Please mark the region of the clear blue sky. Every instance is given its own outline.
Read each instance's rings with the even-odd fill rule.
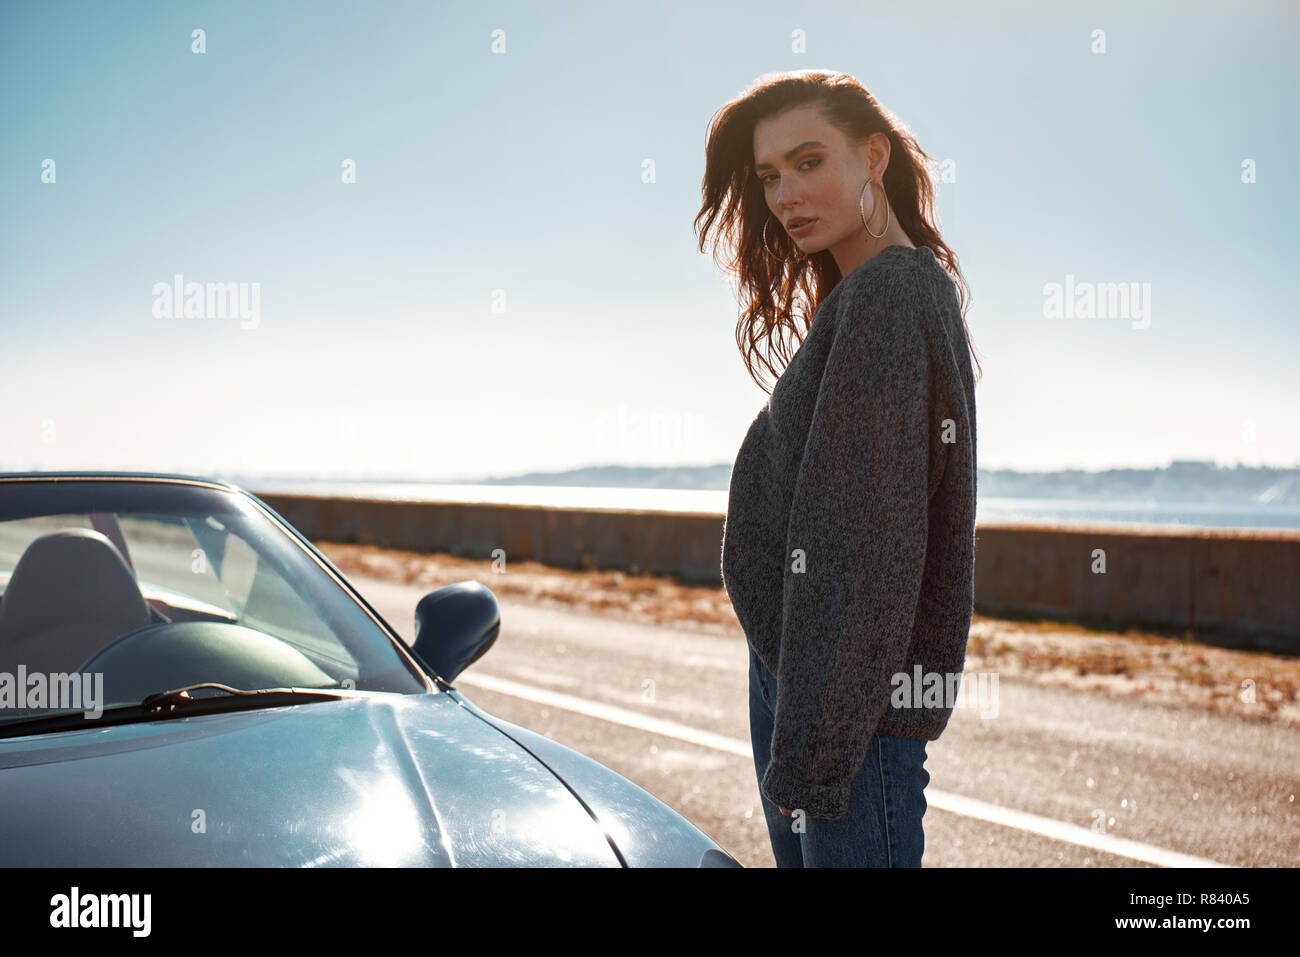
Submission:
[[[401,474],[436,479],[604,464],[729,464],[765,394],[747,377],[734,341],[735,299],[693,237],[709,117],[760,74],[783,69],[828,68],[852,73],[909,124],[932,157],[954,161],[957,181],[941,186],[941,226],[973,289],[969,323],[985,370],[977,394],[980,466],[1031,469],[1159,466],[1176,457],[1290,466],[1300,462],[1298,97],[1300,12],[1290,3],[767,3],[54,3],[0,5],[0,469],[75,467],[354,476]],[[260,320],[155,318],[153,285],[180,273],[187,281],[260,283]],[[1078,281],[1151,283],[1150,328],[1115,319],[1045,318],[1043,286]],[[343,160],[356,161],[357,183],[340,183]],[[193,29],[206,30],[206,54],[191,53]],[[1244,159],[1255,161],[1257,183],[1240,182]],[[792,31],[805,31],[807,53],[791,52]],[[41,182],[44,160],[56,161],[56,183]],[[1096,29],[1105,30],[1106,53],[1091,52]],[[496,30],[504,31],[506,53],[491,52]]]

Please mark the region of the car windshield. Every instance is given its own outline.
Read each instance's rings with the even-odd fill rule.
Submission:
[[[0,480],[0,724],[66,711],[90,711],[140,703],[147,695],[206,681],[241,689],[284,687],[420,693],[430,687],[384,629],[322,565],[248,496],[198,483],[61,479],[34,481]]]

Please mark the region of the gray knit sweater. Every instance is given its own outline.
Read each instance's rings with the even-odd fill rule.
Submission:
[[[722,543],[722,582],[750,645],[777,680],[771,762],[761,784],[768,799],[816,818],[841,818],[847,809],[850,782],[862,765],[874,731],[930,741],[939,738],[954,708],[947,691],[962,672],[972,612],[976,483],[975,403],[971,365],[954,282],[928,247],[889,246],[843,278],[818,306],[807,334],[750,426],[733,465]]]

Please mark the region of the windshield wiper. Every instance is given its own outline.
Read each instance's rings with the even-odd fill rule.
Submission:
[[[212,682],[203,682],[148,695],[140,704],[106,708],[99,718],[87,718],[81,710],[6,722],[0,721],[0,738],[73,729],[87,729],[116,724],[164,719],[185,715],[215,713],[273,707],[311,701],[339,700],[360,695],[356,691],[283,687],[249,690],[243,690]],[[219,693],[194,697],[190,692],[205,688],[216,689]]]
[[[248,707],[268,707],[270,698],[290,698],[294,700],[338,700],[346,696],[341,692],[329,690],[282,687],[251,690],[243,690],[213,682],[203,682],[152,694],[143,699],[139,706],[149,712],[162,711],[173,711],[183,706],[187,710],[200,703],[211,701],[224,701],[229,706],[229,696],[251,696],[255,700],[246,703]],[[206,688],[218,689],[223,694],[195,697],[189,692]]]

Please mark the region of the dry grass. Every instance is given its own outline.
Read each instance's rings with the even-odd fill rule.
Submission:
[[[1198,708],[1300,728],[1300,659],[1256,652],[1229,650],[1135,630],[1120,634],[1049,621],[1009,621],[976,615],[972,623],[965,668],[1049,685],[1125,697],[1139,697],[1153,704]],[[479,580],[500,597],[535,602],[650,624],[661,624],[744,638],[725,593],[720,587],[683,585],[668,577],[626,574],[618,571],[573,571],[531,562],[511,562],[503,572],[494,571],[492,562],[348,544],[317,543],[323,552],[346,574],[362,574],[432,589],[467,579]]]

